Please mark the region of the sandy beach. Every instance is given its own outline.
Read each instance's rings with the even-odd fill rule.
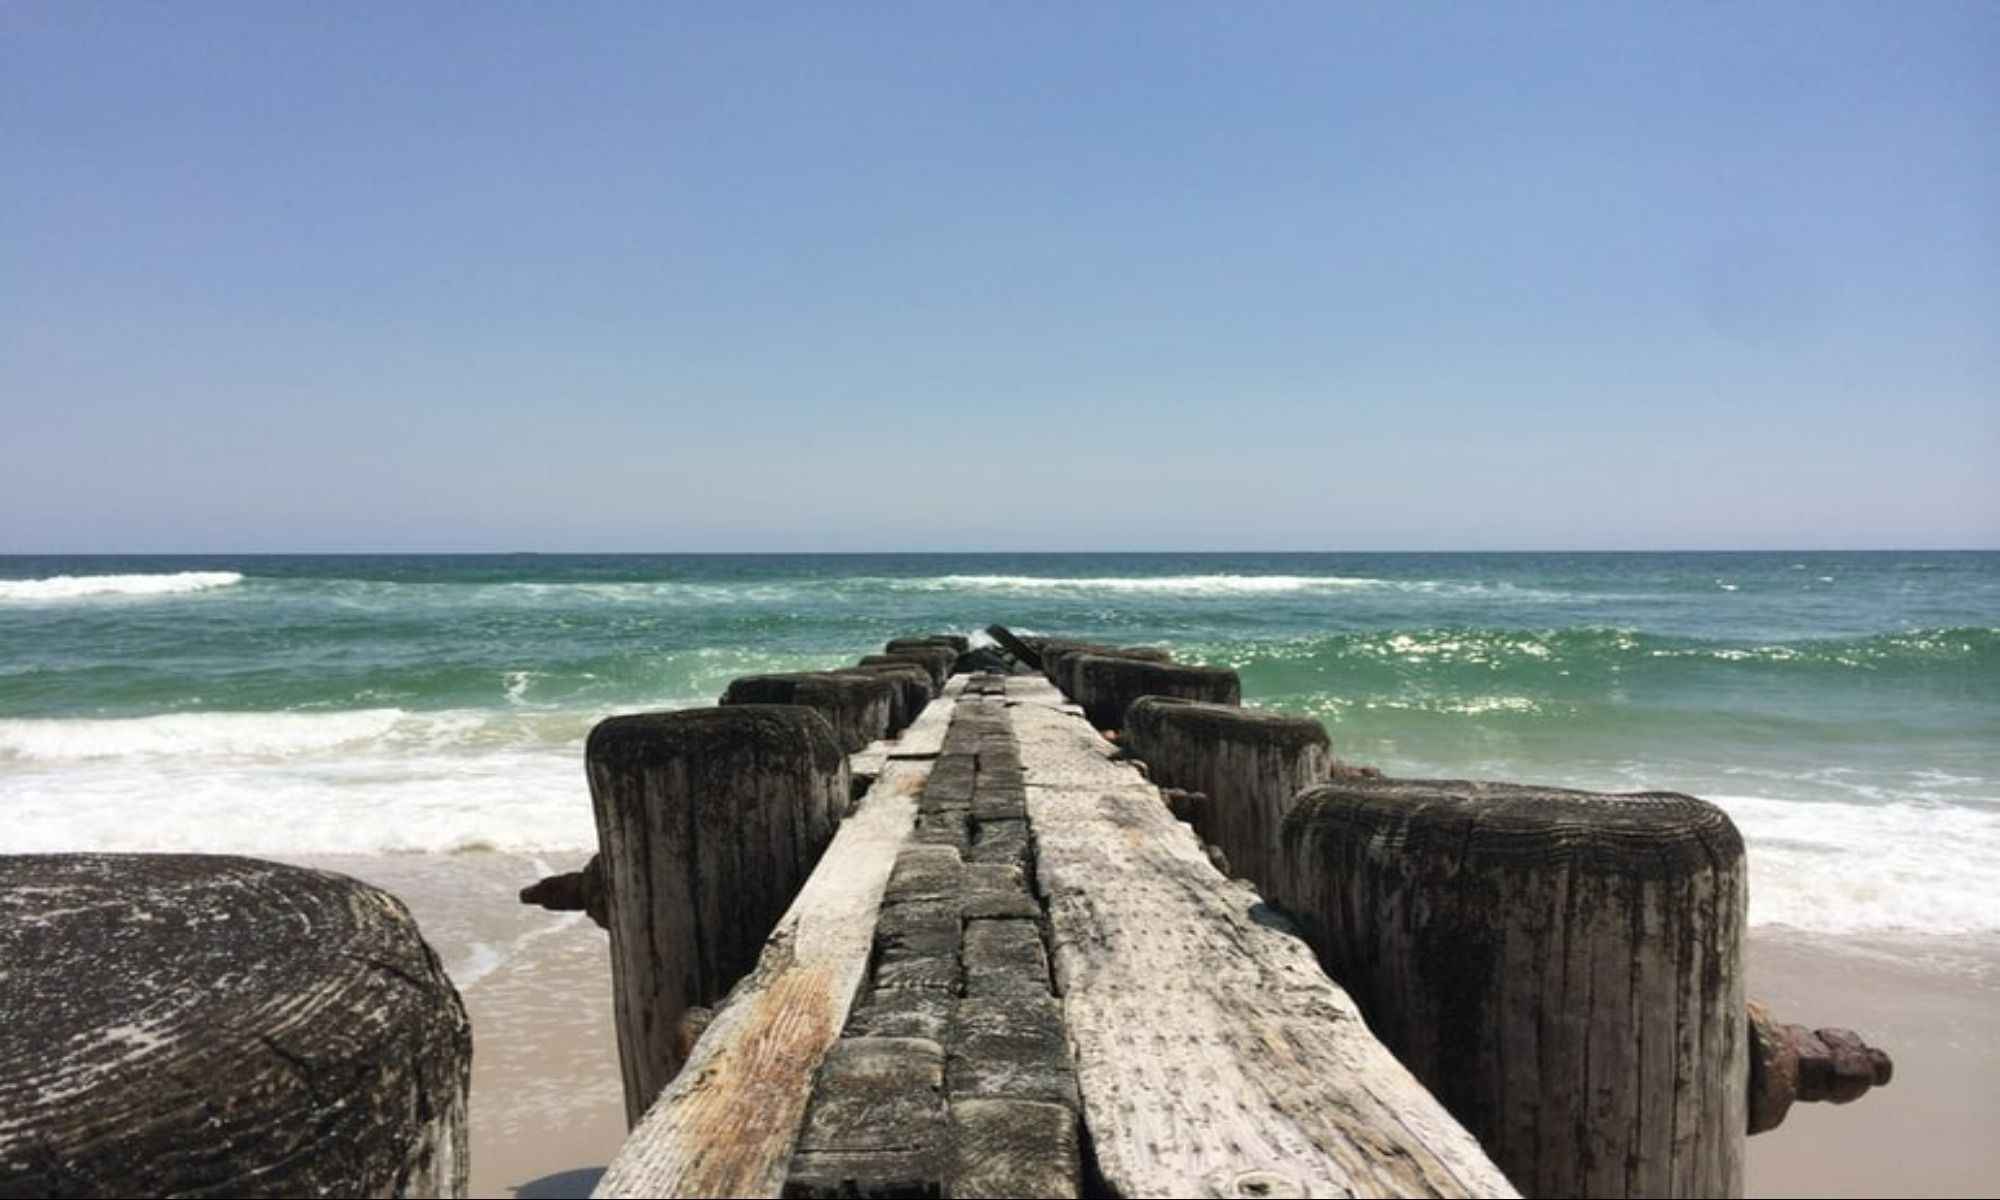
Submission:
[[[1975,1196],[1987,1194],[2000,1157],[1989,1133],[2000,1121],[2000,941],[1979,938],[1827,939],[1769,926],[1751,931],[1748,989],[1790,1023],[1852,1027],[1895,1057],[1894,1083],[1849,1106],[1796,1105],[1782,1128],[1749,1140],[1748,1196]],[[331,856],[295,860],[361,877],[403,897],[457,982],[474,1024],[471,1194],[481,1197],[585,1196],[626,1134],[614,1039],[606,935],[580,916],[551,914],[518,904],[515,891],[547,872],[579,866],[583,856],[537,857],[480,852],[451,855]]]
[[[1784,1126],[1749,1141],[1747,1191],[1750,1196],[1979,1196],[1991,1194],[2000,1156],[1992,1132],[2000,1126],[2000,944],[1981,938],[1806,940],[1780,930],[1752,931],[1749,953],[1749,990],[1792,1024],[1851,1027],[1894,1056],[1893,1083],[1850,1105],[1795,1105]]]

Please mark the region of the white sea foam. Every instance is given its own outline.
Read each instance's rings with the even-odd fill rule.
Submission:
[[[230,571],[190,571],[165,574],[88,575],[78,576],[63,575],[31,580],[0,580],[0,602],[46,603],[105,597],[152,597],[177,595],[233,586],[242,582],[244,575]]]
[[[105,759],[168,756],[286,757],[385,737],[407,715],[399,709],[374,709],[331,713],[190,713],[123,719],[0,719],[0,759],[50,763]]]
[[[1750,923],[1787,926],[1817,933],[1842,935],[1868,933],[1985,934],[2000,932],[2000,905],[1993,900],[1994,881],[2000,878],[2000,814],[1962,806],[1916,801],[1863,804],[1777,800],[1761,796],[1706,795],[1730,814],[1745,837],[1750,871]]]
[[[345,712],[197,713],[126,719],[21,719],[0,723],[0,853],[83,851],[219,852],[276,855],[492,850],[525,853],[584,851],[595,845],[595,833],[582,765],[584,737],[602,712],[505,709],[414,712],[385,708]],[[692,696],[632,706],[663,709],[702,702]]]
[[[1218,574],[1146,577],[1092,577],[1078,578],[1014,575],[956,575],[901,581],[905,587],[930,591],[979,590],[1002,591],[1095,591],[1223,595],[1275,593],[1388,586],[1386,580],[1325,576]]]
[[[0,834],[0,852],[114,851],[225,852],[265,855],[454,851],[481,847],[507,852],[587,850],[595,839],[579,738],[568,744],[461,745],[416,752],[401,744],[346,743],[280,757],[244,757],[212,752],[0,763],[0,811],[8,815]]]
[[[958,574],[944,576],[886,581],[895,589],[935,592],[984,591],[1007,593],[1090,593],[1155,594],[1226,597],[1302,593],[1393,592],[1416,595],[1477,596],[1495,600],[1589,600],[1593,597],[1519,587],[1504,582],[1492,584],[1429,580],[1396,580],[1367,577],[1222,574],[1133,577],[1118,576],[1074,577],[988,574]]]
[[[514,853],[575,853],[594,847],[595,835],[581,763],[583,739],[597,712],[506,709],[423,713],[384,708],[356,712],[180,714],[121,720],[0,720],[0,853],[94,851],[232,852],[271,856],[330,853],[447,852],[478,848]],[[1575,780],[1581,786],[1639,787],[1671,776],[1730,811],[1749,845],[1752,923],[1833,935],[1887,933],[2000,934],[1992,881],[2000,878],[2000,800],[1982,773],[1937,769],[1891,781],[1833,771],[1785,781],[1731,773],[1705,782],[1657,763],[1634,764],[1628,780]],[[1464,712],[1525,711],[1532,699],[1496,695],[1462,698]],[[473,979],[491,964],[460,964]]]

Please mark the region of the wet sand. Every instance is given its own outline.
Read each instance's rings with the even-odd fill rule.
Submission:
[[[1799,1104],[1780,1128],[1748,1140],[1746,1193],[1751,1196],[1991,1196],[2000,1166],[2000,987],[2000,939],[1804,940],[1775,931],[1752,931],[1749,952],[1749,994],[1769,1003],[1781,1020],[1810,1027],[1847,1026],[1890,1053],[1896,1065],[1893,1082],[1848,1105]]]
[[[1748,1143],[1748,1196],[1970,1196],[1990,1194],[2000,1161],[2000,994],[2000,939],[1815,940],[1781,930],[1755,930],[1749,944],[1749,990],[1789,1023],[1852,1027],[1896,1059],[1895,1081],[1848,1106],[1795,1105],[1785,1125]],[[615,1048],[606,935],[579,915],[554,915],[518,904],[517,889],[546,874],[580,866],[585,854],[534,858],[490,853],[309,858],[299,862],[358,876],[403,897],[456,981],[472,1018],[475,1046],[471,1112],[471,1194],[482,1197],[585,1196],[626,1135]]]

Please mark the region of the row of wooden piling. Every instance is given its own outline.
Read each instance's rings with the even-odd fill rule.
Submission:
[[[1525,1195],[1681,1196],[1741,1194],[1745,1134],[1773,1127],[1794,1098],[1852,1099],[1890,1077],[1887,1057],[1844,1030],[1808,1031],[1747,1019],[1742,970],[1747,893],[1744,843],[1727,815],[1710,803],[1675,793],[1605,794],[1503,783],[1392,779],[1338,762],[1320,722],[1241,707],[1234,671],[1174,665],[1157,649],[1013,639],[1097,726],[1117,733],[1227,870],[1248,880],[1295,921],[1331,975],[1356,997],[1375,1032],[1470,1130]],[[1843,1081],[1802,1091],[1795,1081],[1813,1076]]]
[[[1774,1042],[1751,1029],[1741,985],[1745,879],[1742,839],[1719,808],[1677,793],[1614,795],[1508,784],[1392,779],[1338,762],[1319,722],[1244,707],[1233,670],[1174,662],[1162,649],[1017,636],[994,626],[1000,646],[1041,673],[1145,767],[1225,872],[1249,881],[1296,925],[1329,973],[1358,1000],[1376,1035],[1439,1098],[1524,1192],[1540,1195],[1700,1195],[1740,1193],[1744,1138],[1798,1095],[1799,1062],[1770,1064],[1794,1045],[1848,1045],[1840,1037]],[[629,1113],[635,1123],[694,1043],[685,1014],[701,1014],[752,966],[762,938],[838,825],[838,800],[762,830],[776,786],[755,782],[757,768],[739,762],[704,780],[704,794],[675,801],[632,787],[631,762],[604,773],[593,737],[592,781],[611,892],[648,897],[611,922]],[[850,752],[902,723],[887,690],[855,669],[736,680],[710,717],[674,713],[672,721],[751,720],[754,711],[812,708]],[[940,683],[963,644],[912,638],[860,665]],[[1888,1077],[1885,1057],[1844,1057],[1845,1099]],[[851,790],[829,757],[807,790],[832,798]],[[658,814],[686,810],[699,831],[676,843]],[[703,757],[655,735],[666,759]],[[650,858],[610,864],[638,845]]]
[[[1157,1142],[1157,1131],[1256,1091],[1207,1098],[1170,1085],[1135,1125],[1124,1107],[1154,1070],[1120,1049],[1147,1026],[1179,1028],[1201,1070],[1296,1072],[1305,1061],[1356,1074],[1323,1091],[1289,1085],[1266,1117],[1217,1118],[1222,1141],[1264,1139],[1282,1157],[1315,1102],[1342,1109],[1317,1130],[1358,1156],[1333,1174],[1387,1194],[1502,1189],[1467,1138],[1371,1039],[1379,1038],[1524,1193],[1555,1196],[1740,1195],[1744,1135],[1774,1126],[1794,1099],[1848,1101],[1889,1080],[1889,1060],[1848,1031],[1784,1025],[1743,999],[1744,848],[1716,807],[1674,792],[1612,795],[1501,783],[1392,779],[1338,762],[1319,723],[1243,707],[1233,670],[1177,663],[1159,649],[1022,637],[995,626],[999,646],[1042,672],[1128,759],[1111,764],[1112,746],[1049,708],[1022,709],[1044,762],[1013,760],[1026,805],[1061,828],[1032,853],[1024,821],[1017,853],[1044,864],[1055,986],[1079,1072],[1082,1106],[1106,1117],[1096,1163],[1086,1136],[1080,1179],[1144,1181],[1147,1155],[1201,1156]],[[0,1194],[72,1195],[250,1191],[463,1195],[471,1033],[457,994],[399,902],[354,880],[239,858],[71,855],[0,858],[0,978],[9,1014],[0,1049]],[[946,741],[964,638],[898,639],[849,668],[733,680],[716,707],[615,717],[594,729],[585,752],[600,852],[585,870],[528,888],[524,901],[587,911],[609,929],[621,1068],[634,1135],[599,1194],[777,1195],[785,1186],[819,1066],[865,987],[891,865],[923,830],[917,800]],[[1315,997],[1311,1019],[1203,984],[1204,1003],[1250,1022],[1245,1031],[1191,1029],[1146,963],[1198,974],[1210,963],[1144,951],[1148,915],[1171,909],[1217,945],[1279,938],[1232,968]],[[1165,806],[1191,825],[1215,865],[1255,885],[1250,912],[1206,862],[1147,833]],[[1296,929],[1369,1021],[1342,1025],[1340,990],[1281,961],[1306,952],[1282,929]],[[1280,1194],[1291,1175],[1231,1168],[1221,1194]],[[845,1187],[831,1150],[809,1160],[821,1190]],[[988,724],[1015,703],[982,686]],[[1006,1133],[1001,1106],[977,1114]]]

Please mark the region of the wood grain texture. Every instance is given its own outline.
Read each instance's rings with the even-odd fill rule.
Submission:
[[[939,693],[940,698],[954,702],[941,704],[934,702],[925,708],[911,727],[903,731],[896,740],[885,744],[888,758],[909,760],[935,758],[940,754],[955,711],[955,703],[961,696],[968,681],[966,677],[960,676],[949,679]]]
[[[931,675],[935,687],[941,691],[952,676],[959,652],[954,646],[898,640],[891,642],[882,655],[867,657],[871,661],[907,661],[919,664]]]
[[[1039,672],[1044,668],[1037,650],[1004,626],[993,623],[986,628],[986,632],[1005,651],[1028,669]]]
[[[471,1031],[459,997],[403,905],[387,893],[340,875],[232,856],[87,855],[0,856],[0,1196],[241,1195],[463,1196],[466,1186]]]
[[[844,669],[852,673],[871,674],[896,682],[898,689],[898,703],[891,715],[887,736],[893,737],[908,727],[940,690],[933,682],[928,672],[919,664],[903,660],[871,664],[864,658],[859,666]]]
[[[1618,796],[1466,781],[1345,780],[1304,792],[1283,824],[1279,868],[1267,894],[1296,918],[1329,970],[1353,992],[1378,1035],[1446,1103],[1525,1192],[1543,1196],[1740,1196],[1749,1068],[1741,965],[1746,892],[1742,840],[1723,812],[1698,800],[1666,792]]]
[[[1241,697],[1240,681],[1234,669],[1163,663],[1083,652],[1060,659],[1060,668],[1068,684],[1064,691],[1082,707],[1086,715],[1098,729],[1122,729],[1128,708],[1143,695],[1168,696],[1228,705],[1239,704]]]
[[[931,705],[927,703],[917,714],[913,722],[894,737],[880,739],[848,755],[851,779],[864,779],[870,787],[890,759],[914,760],[935,758],[941,752],[943,739],[951,721],[952,705]],[[964,689],[966,679],[959,677],[949,681],[939,695],[955,701]]]
[[[776,1197],[781,1191],[819,1064],[840,1032],[866,973],[881,900],[899,848],[910,838],[918,795],[931,768],[927,761],[892,761],[844,824],[766,944],[753,972],[732,989],[685,1063],[625,1143],[593,1194],[599,1197]],[[934,700],[926,713],[948,723],[951,699]]]
[[[1353,1002],[1322,972],[1311,951],[1251,889],[1218,876],[1187,827],[1169,815],[1156,790],[1083,721],[1063,712],[1053,686],[1009,680],[1010,718],[1021,745],[1036,847],[1036,879],[1048,907],[1056,974],[1097,1170],[1108,1187],[1125,1197],[1233,1195],[1513,1196],[1514,1190],[1471,1137],[1370,1033]]]
[[[817,711],[831,726],[843,750],[852,754],[874,741],[901,732],[896,718],[904,713],[902,694],[897,684],[883,676],[858,671],[777,673],[740,677],[731,681],[718,703],[723,706],[745,704],[806,706]]]
[[[586,752],[610,931],[615,1014],[628,1120],[634,1125],[682,1063],[677,1025],[688,1007],[712,1005],[755,965],[766,938],[812,871],[850,804],[848,766],[831,728],[816,711],[794,705],[747,705],[612,717],[593,729]]]
[[[1270,878],[1283,817],[1300,790],[1326,781],[1333,762],[1328,736],[1320,721],[1258,710],[1150,695],[1135,702],[1128,711],[1120,745],[1145,761],[1153,783],[1206,795],[1193,822],[1198,837],[1221,848],[1234,873],[1262,886]]]
[[[1170,653],[1162,648],[1141,646],[1117,646],[1070,642],[1052,642],[1044,652],[1043,675],[1065,695],[1075,698],[1077,682],[1073,661],[1086,654],[1165,664],[1172,662]]]

